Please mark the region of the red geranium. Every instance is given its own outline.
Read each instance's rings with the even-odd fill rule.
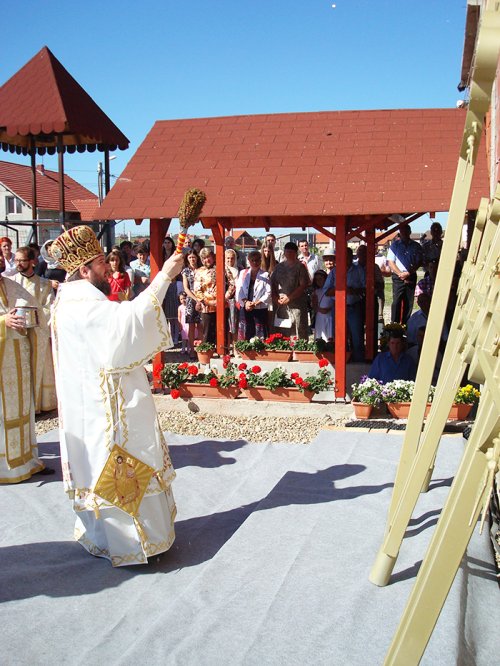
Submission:
[[[297,386],[299,386],[303,385],[304,381],[300,376],[296,376],[298,377],[294,378],[294,381]]]
[[[180,391],[177,389],[174,388],[170,390],[170,394],[173,399],[178,399],[180,396]]]
[[[188,363],[186,362],[184,362],[178,365],[178,369],[181,370],[188,368]]]
[[[246,379],[246,374],[243,372],[242,371],[239,375],[239,379],[241,380],[242,379]]]
[[[247,368],[247,364],[245,363],[241,363],[238,365],[238,369],[241,371],[246,370]]]
[[[219,383],[217,378],[216,377],[212,377],[209,381],[209,385],[212,387],[217,387]]]
[[[259,374],[261,371],[261,367],[257,365],[256,365],[251,368],[251,372],[254,374]]]
[[[293,381],[294,380],[300,376],[298,372],[293,372],[295,373],[291,373],[290,377]]]
[[[198,367],[194,365],[192,365],[188,367],[187,370],[189,374],[194,376],[198,374]]]
[[[310,384],[308,382],[304,381],[302,383],[302,387],[307,390],[309,388]]]
[[[223,368],[226,369],[229,364],[231,360],[231,357],[228,355],[224,355],[222,358],[223,364]]]
[[[248,383],[245,377],[242,378],[241,377],[238,383],[239,388],[244,389],[246,389],[248,385]]]
[[[321,359],[320,359],[318,364],[320,368],[322,368],[328,366],[329,364],[328,360],[324,358],[323,358]]]

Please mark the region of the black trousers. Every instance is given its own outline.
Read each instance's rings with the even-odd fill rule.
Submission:
[[[393,322],[397,322],[405,325],[411,314],[413,307],[414,298],[416,283],[416,276],[407,283],[394,274],[392,276],[392,286],[393,296],[392,309],[391,313]]]

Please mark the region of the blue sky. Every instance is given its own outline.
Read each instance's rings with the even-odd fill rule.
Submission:
[[[225,115],[326,110],[451,107],[463,96],[457,90],[460,74],[466,7],[466,0],[339,0],[334,3],[323,0],[256,0],[252,2],[236,0],[109,0],[105,2],[66,0],[18,0],[2,8],[4,30],[2,30],[0,84],[4,82],[46,45],[132,142],[129,151],[118,151],[110,172],[118,177],[156,120]],[[96,191],[98,153],[66,156],[66,172],[91,190]],[[0,152],[0,159],[28,163],[27,159]],[[57,169],[55,157],[44,156],[45,167]],[[428,220],[422,220],[420,227],[428,227]]]

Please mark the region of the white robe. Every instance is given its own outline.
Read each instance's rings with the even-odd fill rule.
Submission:
[[[52,354],[50,342],[50,331],[49,327],[51,312],[51,307],[54,301],[54,293],[50,281],[37,275],[27,277],[18,273],[12,279],[23,286],[33,297],[40,307],[40,325],[37,332],[40,337],[39,355],[34,360],[36,372],[41,378],[35,397],[35,413],[55,410],[57,406]]]
[[[73,508],[77,514],[75,537],[90,553],[110,559],[114,566],[147,563],[147,558],[170,548],[175,537],[173,524],[176,510],[170,486],[175,474],[159,424],[144,365],[158,352],[173,345],[161,306],[169,282],[160,271],[150,286],[133,301],[113,302],[86,280],[64,283],[59,289],[52,315],[53,349],[59,407],[61,455],[65,490],[73,500]],[[128,504],[113,504],[95,492],[96,485],[107,464],[113,461],[111,450],[115,445],[154,470],[136,514],[131,516]]]
[[[0,483],[15,483],[28,479],[34,474],[43,470],[44,466],[39,459],[35,431],[34,390],[35,377],[33,371],[32,359],[36,357],[40,339],[35,328],[22,334],[6,326],[6,315],[20,302],[33,306],[36,305],[31,296],[23,287],[9,278],[0,279]]]

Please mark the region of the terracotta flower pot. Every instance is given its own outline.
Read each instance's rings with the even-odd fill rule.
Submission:
[[[180,385],[179,388],[181,398],[191,398],[196,397],[211,398],[215,399],[220,398],[227,398],[234,399],[240,394],[240,390],[238,386],[226,387],[224,388],[219,386],[213,387],[208,384],[202,384],[186,382],[186,383]]]
[[[407,419],[408,417],[410,407],[411,403],[409,402],[395,402],[391,403],[386,403],[388,411],[394,418],[399,419]]]
[[[373,406],[360,402],[354,402],[353,400],[352,404],[356,418],[363,420],[369,419],[373,410]]]
[[[244,351],[238,352],[241,358],[249,360],[258,360],[258,359],[270,361],[276,361],[287,362],[291,360],[293,352],[292,350],[272,350],[252,351]]]
[[[448,417],[449,420],[458,420],[462,421],[467,419],[472,409],[473,405],[469,404],[454,403],[451,407],[449,416]]]
[[[317,362],[323,357],[320,352],[308,351],[303,351],[293,350],[293,356],[294,360],[302,362]]]
[[[206,365],[207,365],[211,362],[210,361],[214,354],[214,350],[209,350],[211,351],[207,351],[203,352],[199,351],[197,353],[199,363]]]
[[[257,352],[252,350],[249,350],[245,351],[239,351],[237,352],[239,356],[243,359],[248,360],[255,360],[260,352]]]
[[[261,387],[250,387],[244,390],[244,394],[249,400],[263,401],[261,400],[276,401],[303,402],[311,402],[314,395],[314,393],[310,391],[306,391],[303,393],[297,388],[293,387],[289,388],[280,387],[276,389],[272,390]]]

